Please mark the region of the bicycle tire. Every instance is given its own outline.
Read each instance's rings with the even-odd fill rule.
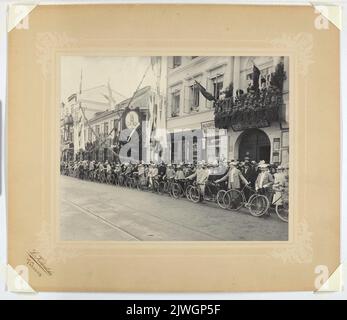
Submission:
[[[159,193],[159,189],[160,185],[159,187],[159,182],[155,180],[153,182],[153,187],[152,185],[153,191],[153,192],[158,193]]]
[[[173,198],[178,199],[181,197],[182,190],[181,186],[177,183],[173,183],[172,185],[171,192]]]
[[[192,185],[188,185],[185,192],[185,195],[188,200],[191,200],[190,195],[190,190],[193,186]]]
[[[239,210],[242,206],[244,202],[244,200],[242,194],[239,190],[233,189],[227,190],[223,198],[224,205],[227,209],[234,210]]]
[[[277,215],[279,218],[281,220],[288,223],[288,216],[289,212],[288,203],[287,203],[280,204],[276,204],[276,211]]]
[[[201,193],[199,188],[195,186],[192,186],[189,191],[190,196],[189,197],[190,199],[193,203],[197,203],[201,201]]]
[[[259,195],[259,194],[252,198],[250,202],[248,202],[248,209],[252,216],[259,217],[264,215],[267,211],[269,207],[269,201],[267,197],[263,195]]]
[[[228,207],[225,204],[224,199],[224,195],[225,197],[226,191],[224,190],[219,190],[217,193],[216,197],[216,201],[219,207],[223,209],[225,209]]]
[[[158,193],[162,195],[166,192],[167,188],[167,182],[165,182],[161,181],[159,184],[159,186]]]

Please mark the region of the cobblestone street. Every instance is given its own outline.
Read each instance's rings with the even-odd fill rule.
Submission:
[[[216,241],[221,240],[232,241],[272,241],[287,240],[288,234],[288,224],[279,220],[275,213],[268,216],[259,218],[251,216],[247,210],[243,209],[236,212],[220,209],[215,203],[203,203],[195,204],[185,199],[176,200],[166,195],[162,195],[115,186],[80,180],[65,176],[61,176],[61,219],[60,223],[62,240],[123,241],[132,241],[136,240],[149,241]]]

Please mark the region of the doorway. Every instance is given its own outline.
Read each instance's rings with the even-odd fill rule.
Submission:
[[[261,159],[268,163],[270,162],[271,144],[269,139],[267,135],[262,131],[258,129],[248,129],[243,132],[239,138],[240,139],[239,146],[239,159],[243,160],[247,156],[252,160],[259,162]]]

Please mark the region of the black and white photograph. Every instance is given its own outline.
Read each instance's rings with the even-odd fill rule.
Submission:
[[[151,56],[67,55],[60,59],[60,100],[58,105],[60,116],[60,239],[66,241],[288,241],[289,211],[289,113],[290,108],[289,93],[289,56]]]

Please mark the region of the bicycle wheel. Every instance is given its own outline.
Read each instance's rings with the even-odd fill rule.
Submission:
[[[242,207],[243,203],[243,197],[241,192],[235,189],[232,189],[228,191],[224,194],[223,200],[225,208],[227,208],[233,210],[238,210]]]
[[[223,209],[225,209],[228,207],[225,204],[224,199],[226,192],[225,190],[219,190],[216,196],[216,201],[219,207]]]
[[[159,184],[159,186],[158,193],[162,195],[163,194],[166,192],[167,188],[167,182],[161,181]]]
[[[283,202],[283,204],[276,204],[276,212],[278,216],[282,221],[287,222],[288,222],[288,215],[289,211],[288,204],[287,202]]]
[[[267,197],[263,195],[258,195],[254,197],[253,197],[249,203],[248,201],[248,208],[252,216],[259,217],[265,214],[267,211],[269,207],[269,201]]]
[[[199,188],[194,186],[192,186],[189,191],[190,195],[189,198],[192,202],[196,203],[200,202],[201,198],[201,193]]]
[[[171,192],[172,197],[176,199],[180,198],[182,191],[182,190],[181,186],[177,183],[173,183],[172,185]]]
[[[156,180],[154,180],[153,183],[153,192],[159,193],[159,182]]]
[[[192,185],[188,185],[185,192],[185,195],[188,200],[191,200],[190,195],[190,191],[193,186]]]

